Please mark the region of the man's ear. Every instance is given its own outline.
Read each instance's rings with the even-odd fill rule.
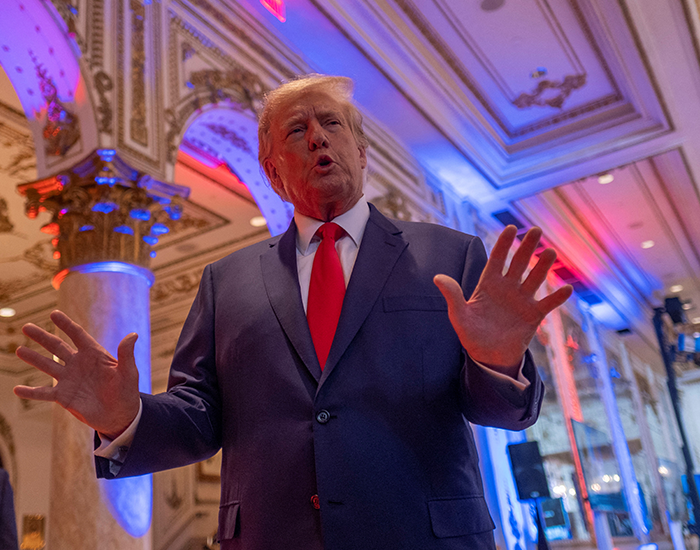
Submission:
[[[263,168],[273,189],[283,200],[287,201],[289,200],[285,191],[283,182],[273,162],[269,157],[263,161]]]
[[[358,147],[360,156],[361,168],[364,169],[367,167],[367,161],[366,148],[362,147]]]

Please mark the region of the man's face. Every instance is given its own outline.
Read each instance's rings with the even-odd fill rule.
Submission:
[[[326,93],[312,90],[296,96],[278,106],[271,120],[272,152],[270,158],[264,161],[264,167],[273,187],[282,198],[291,202],[300,213],[326,221],[343,213],[353,206],[362,195],[362,171],[366,165],[366,152],[356,142],[344,110],[339,102]]]

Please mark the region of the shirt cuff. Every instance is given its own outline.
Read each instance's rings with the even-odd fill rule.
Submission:
[[[94,454],[120,464],[124,462],[125,457],[133,440],[142,412],[142,403],[140,399],[139,410],[136,417],[129,426],[123,433],[113,440],[98,432],[101,444],[94,452]]]
[[[518,370],[517,378],[512,378],[505,374],[499,372],[473,359],[471,360],[484,371],[490,375],[501,380],[510,382],[518,389],[522,391],[526,389],[530,386],[530,381],[522,373],[525,362],[525,355],[524,355]]]

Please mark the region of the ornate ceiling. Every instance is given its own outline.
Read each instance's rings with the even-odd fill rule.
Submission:
[[[684,286],[678,295],[689,304],[688,317],[700,321],[700,124],[700,66],[697,47],[700,22],[694,0],[657,0],[643,3],[624,0],[293,0],[286,2],[286,22],[280,22],[256,0],[163,0],[145,10],[161,10],[170,27],[159,39],[174,68],[167,93],[181,108],[183,131],[159,130],[143,151],[173,150],[175,182],[192,188],[182,225],[160,241],[154,262],[153,315],[154,372],[163,372],[204,264],[269,232],[249,224],[251,218],[280,208],[255,182],[259,177],[251,160],[230,144],[254,143],[254,124],[248,115],[223,108],[196,116],[187,102],[230,41],[241,43],[239,60],[269,85],[291,74],[312,71],[352,76],[356,81],[356,98],[366,118],[373,145],[368,195],[399,215],[460,225],[444,207],[447,197],[495,229],[501,227],[492,214],[505,211],[526,226],[542,225],[546,241],[557,249],[565,265],[602,301],[597,313],[614,329],[629,328],[641,356],[656,362],[650,317],[674,284]],[[19,314],[11,320],[0,319],[0,371],[27,374],[10,354],[21,338],[17,331],[22,322],[41,319],[57,300],[49,282],[55,266],[49,236],[39,232],[46,220],[26,219],[16,185],[37,178],[33,128],[24,115],[33,81],[19,85],[6,61],[0,80],[0,272],[0,306],[11,305]],[[79,15],[93,4],[90,0],[54,0],[55,11],[72,22],[78,46],[86,39],[67,7],[72,6]],[[155,99],[144,108],[146,124],[159,104]],[[598,184],[598,176],[611,173],[611,183]],[[3,46],[14,47],[22,42],[15,38]],[[99,93],[92,103],[105,105]],[[26,58],[31,73],[37,63]]]

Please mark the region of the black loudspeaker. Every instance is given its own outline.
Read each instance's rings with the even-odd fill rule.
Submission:
[[[544,497],[550,498],[549,489],[537,441],[516,444],[511,444],[507,447],[517,490],[519,500],[526,500]]]
[[[679,297],[671,297],[669,298],[665,298],[665,309],[671,318],[674,324],[684,324],[686,321],[685,312],[682,308],[682,303]]]

